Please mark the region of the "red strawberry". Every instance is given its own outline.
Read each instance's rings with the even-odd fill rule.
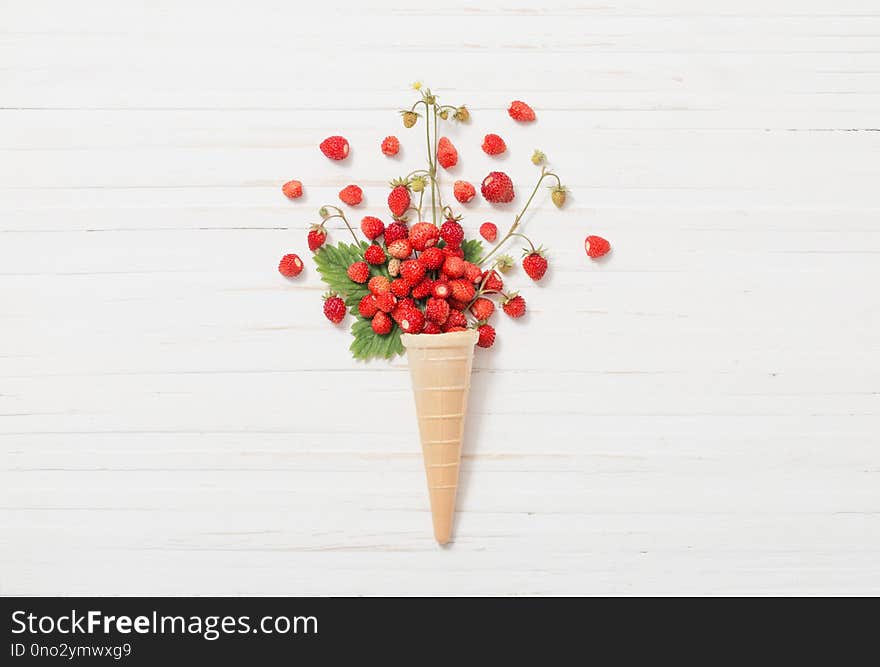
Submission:
[[[506,145],[503,139],[498,134],[486,134],[481,148],[487,155],[497,155],[506,152]]]
[[[358,261],[350,265],[347,270],[348,277],[353,281],[360,284],[366,283],[370,275],[370,270],[368,264],[362,261]]]
[[[477,346],[484,348],[489,348],[494,344],[496,335],[495,330],[491,325],[483,324],[477,328],[478,334]]]
[[[457,300],[451,295],[447,300],[449,304],[451,309],[455,311],[464,311],[467,306],[467,302]]]
[[[409,232],[407,225],[403,222],[397,221],[390,224],[385,230],[384,237],[386,245],[390,245],[399,239],[404,239],[408,238]]]
[[[481,191],[484,198],[488,201],[494,203],[507,203],[513,200],[515,195],[513,183],[508,175],[503,172],[494,171],[488,174],[481,184]]]
[[[460,310],[450,310],[448,317],[444,324],[443,330],[447,331],[451,328],[456,327],[463,328],[467,326],[467,318]]]
[[[384,155],[389,156],[396,156],[400,148],[400,143],[397,137],[393,136],[388,136],[381,142],[381,150]]]
[[[372,294],[367,294],[359,301],[358,308],[359,314],[363,317],[368,319],[373,317],[378,310],[378,306],[376,302],[376,297]]]
[[[455,247],[460,246],[464,238],[464,232],[462,227],[456,220],[449,219],[444,222],[440,228],[439,236],[450,246]]]
[[[449,283],[451,291],[451,297],[457,301],[467,304],[475,296],[475,290],[473,285],[465,280],[458,279],[460,280],[454,280]]]
[[[471,306],[471,312],[473,313],[477,320],[488,320],[494,312],[495,307],[492,301],[483,297],[478,297]]]
[[[325,139],[320,145],[320,149],[325,156],[333,160],[344,160],[349,154],[350,148],[349,143],[344,137],[338,136],[332,136]]]
[[[401,260],[406,259],[412,254],[412,246],[407,238],[400,238],[391,243],[387,247],[388,253],[393,257]]]
[[[474,186],[468,182],[459,180],[454,182],[453,191],[455,199],[461,203],[469,203],[475,196],[476,192]]]
[[[342,189],[339,193],[339,197],[342,202],[350,206],[357,206],[363,201],[363,191],[359,186],[352,184]]]
[[[480,226],[479,231],[480,234],[486,241],[493,242],[496,240],[498,231],[497,227],[494,223],[490,222],[485,222]]]
[[[392,182],[392,189],[388,197],[387,202],[390,210],[395,217],[402,217],[409,207],[411,202],[410,194],[408,186],[397,181]]]
[[[540,249],[538,251],[532,252],[525,255],[522,261],[523,268],[530,278],[536,281],[540,280],[544,275],[548,267],[548,263]]]
[[[602,237],[592,235],[585,238],[585,249],[588,256],[594,259],[601,257],[608,253],[610,250],[610,243]]]
[[[412,288],[412,297],[415,299],[422,299],[432,294],[434,281],[429,278],[424,278]]]
[[[414,285],[418,283],[421,280],[425,273],[425,267],[417,260],[407,260],[402,263],[400,269],[400,276]]]
[[[373,240],[384,233],[385,229],[384,223],[378,218],[371,216],[365,216],[361,222],[361,230],[368,239]]]
[[[394,308],[397,303],[397,298],[389,291],[387,291],[376,295],[376,304],[380,311],[386,313],[390,313]]]
[[[429,298],[426,303],[425,312],[425,317],[430,321],[441,325],[445,323],[450,313],[450,308],[448,304],[445,300],[436,298]]]
[[[455,326],[457,327],[444,327],[444,331],[447,332],[462,332],[467,330],[466,327],[461,327]]]
[[[386,256],[381,246],[372,243],[364,252],[364,258],[369,264],[378,265],[384,264],[386,260]]]
[[[440,326],[433,322],[426,322],[422,331],[423,334],[438,334],[442,332],[442,330]]]
[[[334,293],[332,292],[325,295],[323,310],[326,317],[335,324],[339,323],[344,319],[346,312],[346,308],[343,300]]]
[[[465,263],[463,259],[453,256],[447,257],[443,265],[443,273],[452,278],[460,278],[465,273]]]
[[[372,319],[371,325],[374,332],[379,335],[385,335],[391,332],[392,326],[392,321],[384,312],[378,311]]]
[[[286,254],[281,258],[278,268],[279,272],[286,277],[293,277],[299,275],[303,269],[303,263],[297,254]]]
[[[392,321],[399,323],[403,316],[407,308],[410,308],[414,307],[414,303],[411,298],[405,298],[398,301],[396,305],[390,314]]]
[[[502,308],[505,313],[512,318],[520,318],[526,313],[526,303],[523,297],[514,293],[504,300],[502,304]]]
[[[420,255],[418,259],[428,270],[435,270],[440,268],[445,260],[446,257],[442,250],[436,247],[431,247],[425,249]]]
[[[416,334],[421,333],[425,323],[425,317],[419,309],[415,307],[409,307],[404,309],[398,322],[402,331],[405,333]]]
[[[409,235],[409,239],[414,249],[418,251],[424,251],[425,249],[436,245],[439,237],[439,230],[434,224],[427,222],[417,222],[410,230]]]
[[[411,283],[403,278],[398,278],[390,283],[390,290],[396,297],[403,298],[409,295],[411,287]]]
[[[302,196],[303,192],[302,182],[296,180],[292,180],[283,184],[282,189],[283,194],[290,199],[296,199]]]
[[[503,287],[503,281],[498,273],[494,269],[491,273],[485,272],[482,274],[482,278],[485,282],[483,284],[483,292],[500,292]]]
[[[307,239],[309,248],[313,253],[325,243],[327,236],[326,231],[319,225],[314,225],[308,233]]]
[[[369,291],[377,296],[381,294],[389,292],[390,288],[390,281],[385,276],[375,276],[370,278],[367,284]]]
[[[437,156],[437,161],[445,170],[455,166],[458,160],[458,153],[455,147],[449,139],[445,137],[441,137],[438,143]]]
[[[536,116],[534,110],[526,103],[515,99],[510,105],[508,109],[508,113],[513,120],[520,122],[531,122],[535,120]]]
[[[448,282],[444,280],[439,280],[433,283],[432,293],[435,298],[446,299],[450,296],[451,292]]]
[[[464,255],[463,249],[459,246],[446,246],[442,249],[445,257],[455,257],[463,259]]]
[[[469,281],[473,283],[479,283],[482,278],[482,272],[479,267],[474,264],[470,262],[465,261],[464,264],[465,265],[464,278]]]

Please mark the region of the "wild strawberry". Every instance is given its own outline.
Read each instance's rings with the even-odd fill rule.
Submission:
[[[465,327],[456,326],[454,327],[444,327],[444,332],[448,332],[452,333],[457,332],[462,332],[467,330],[467,328]]]
[[[463,301],[456,300],[451,294],[447,300],[450,306],[453,311],[464,311],[467,307],[468,303]]]
[[[320,145],[320,149],[325,156],[333,160],[342,160],[348,157],[350,149],[349,143],[344,137],[338,136],[332,136],[325,139]]]
[[[370,278],[367,284],[369,291],[377,296],[381,294],[389,292],[390,288],[390,281],[385,276],[375,276]]]
[[[403,278],[398,278],[390,282],[390,290],[396,297],[403,298],[409,295],[411,287],[411,283]]]
[[[403,123],[406,128],[410,128],[415,125],[420,115],[412,111],[408,110],[401,112]]]
[[[479,283],[482,278],[482,272],[479,267],[472,263],[465,261],[464,264],[465,268],[464,273],[464,278],[472,283]]]
[[[511,269],[515,266],[515,261],[509,254],[505,254],[498,257],[495,263],[496,263],[497,268],[500,272],[505,273]]]
[[[493,203],[507,203],[513,200],[515,195],[513,183],[508,175],[503,172],[494,171],[488,174],[481,184],[481,193],[486,200]]]
[[[390,313],[391,319],[395,322],[399,323],[408,308],[415,308],[413,299],[406,297],[408,298],[399,299],[393,310]]]
[[[410,183],[410,187],[411,191],[417,193],[421,193],[425,188],[427,184],[427,180],[421,176],[416,176],[411,179]]]
[[[477,320],[488,320],[494,312],[495,307],[492,301],[484,297],[480,297],[475,300],[471,306],[471,311]]]
[[[391,319],[384,312],[378,311],[372,319],[371,327],[376,334],[383,335],[390,333],[393,325]]]
[[[536,115],[533,109],[526,103],[515,99],[510,105],[508,109],[508,113],[513,120],[520,122],[531,122],[536,119]]]
[[[434,282],[432,289],[432,293],[435,298],[446,299],[450,296],[451,292],[448,282],[444,280],[439,280]]]
[[[405,184],[399,181],[393,181],[392,188],[388,196],[387,202],[390,210],[395,217],[402,217],[410,205],[411,201],[409,189]]]
[[[425,322],[425,317],[419,309],[415,307],[409,307],[404,309],[398,322],[401,329],[404,333],[417,334],[422,332]]]
[[[370,275],[370,269],[367,263],[362,261],[358,261],[350,265],[347,270],[348,277],[353,281],[360,284],[366,283]]]
[[[456,109],[453,116],[456,121],[462,122],[466,122],[469,120],[470,116],[469,112],[466,106],[462,105]]]
[[[342,202],[350,206],[357,206],[363,201],[363,191],[359,186],[352,184],[342,189],[339,193],[339,197]]]
[[[425,249],[419,256],[418,260],[429,270],[436,270],[440,268],[445,260],[446,257],[442,250],[436,247],[431,247]]]
[[[401,263],[400,276],[414,285],[418,283],[421,280],[425,273],[425,267],[417,260],[408,260]]]
[[[292,180],[283,184],[282,189],[283,194],[290,199],[296,199],[302,196],[303,192],[302,182],[296,180]]]
[[[610,251],[610,243],[602,237],[592,235],[585,238],[585,250],[588,256],[595,259],[605,255]]]
[[[438,142],[437,157],[437,161],[445,170],[455,166],[458,160],[458,153],[455,147],[449,139],[445,137],[441,137]]]
[[[487,155],[497,155],[506,152],[506,145],[503,139],[498,134],[486,134],[481,148]]]
[[[433,322],[426,322],[422,331],[423,334],[438,334],[442,332],[441,326]]]
[[[463,249],[459,246],[446,246],[442,249],[445,257],[456,257],[463,260],[464,254]]]
[[[413,248],[418,251],[424,251],[425,249],[436,245],[439,237],[439,230],[433,223],[425,222],[418,222],[410,229],[409,238]]]
[[[407,259],[412,253],[412,246],[407,238],[402,238],[396,240],[387,246],[388,253],[393,257],[402,260]]]
[[[365,216],[361,222],[361,230],[368,239],[373,240],[382,235],[385,230],[385,225],[380,219],[372,216]]]
[[[468,322],[466,316],[459,310],[450,310],[449,314],[442,329],[447,332],[451,328],[458,327],[463,328],[467,326]]]
[[[495,330],[491,325],[487,324],[480,325],[477,330],[478,334],[477,346],[484,348],[489,348],[494,344],[496,335]]]
[[[389,291],[387,291],[376,295],[376,304],[380,311],[387,313],[391,312],[394,308],[397,302],[396,297]]]
[[[303,263],[297,254],[286,254],[281,258],[278,268],[279,272],[286,277],[294,277],[300,274],[303,269]]]
[[[459,180],[454,182],[453,189],[453,193],[456,200],[463,204],[471,201],[475,196],[476,192],[474,187],[470,182]]]
[[[381,142],[381,150],[384,155],[389,156],[396,156],[400,148],[400,143],[397,137],[393,136],[388,136]]]
[[[345,302],[335,293],[331,292],[324,295],[324,301],[323,310],[326,317],[335,324],[339,323],[344,319],[346,312]]]
[[[415,285],[412,289],[412,297],[415,299],[422,299],[432,294],[434,281],[429,278],[424,278]]]
[[[483,286],[483,291],[489,293],[502,291],[503,285],[503,281],[497,272],[493,270],[491,273],[487,271],[482,274]]]
[[[512,318],[520,318],[526,313],[526,303],[523,297],[513,293],[504,300],[502,304],[502,308],[505,313]]]
[[[544,275],[548,267],[548,263],[540,249],[538,251],[527,253],[522,260],[522,264],[523,268],[530,278],[536,281],[540,280]]]
[[[493,242],[496,240],[498,231],[497,227],[494,223],[490,222],[485,222],[480,226],[479,231],[480,234],[486,241]]]
[[[541,150],[535,149],[531,157],[531,162],[535,165],[539,165],[545,162],[546,156]]]
[[[450,313],[450,308],[448,304],[445,300],[436,298],[429,298],[426,303],[425,310],[425,317],[430,321],[441,325],[445,323]]]
[[[325,243],[327,236],[326,231],[319,225],[314,225],[308,233],[307,240],[309,248],[313,253]]]
[[[449,283],[451,291],[451,297],[460,302],[467,303],[471,301],[475,294],[474,286],[470,283],[464,280],[458,279],[459,280],[454,280]]]
[[[364,255],[365,260],[370,264],[375,265],[380,265],[385,263],[386,259],[385,253],[381,246],[376,244],[372,244],[365,250]]]
[[[564,186],[558,185],[560,186],[554,186],[551,191],[551,199],[554,205],[558,208],[562,208],[566,200],[567,191]]]
[[[409,230],[406,224],[400,221],[392,222],[385,230],[384,235],[386,246],[393,244],[397,239],[408,238]]]
[[[397,258],[393,258],[388,261],[387,267],[390,277],[398,277],[401,263],[401,260]]]
[[[441,225],[439,233],[440,237],[450,246],[456,247],[460,246],[464,238],[464,232],[462,226],[456,220],[448,219]]]
[[[378,310],[378,306],[376,302],[376,296],[372,294],[368,294],[361,298],[358,304],[358,311],[361,316],[368,319],[373,317]]]
[[[451,278],[460,278],[465,273],[465,263],[463,259],[454,256],[446,257],[442,270],[444,274]]]

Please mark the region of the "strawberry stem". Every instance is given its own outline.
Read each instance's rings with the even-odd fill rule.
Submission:
[[[338,212],[324,218],[321,224],[323,228],[325,221],[335,218],[339,218],[343,221],[350,232],[351,233],[356,245],[361,244],[355,232],[345,216],[344,212],[336,206],[330,205],[326,205],[322,208],[330,208]]]

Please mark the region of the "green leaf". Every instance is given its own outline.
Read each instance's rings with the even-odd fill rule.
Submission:
[[[358,245],[341,242],[334,246],[330,245],[324,246],[314,253],[314,257],[319,274],[330,290],[337,291],[349,307],[356,307],[361,298],[370,292],[365,284],[358,284],[351,280],[347,274],[348,267],[355,262],[363,260],[363,252],[369,246],[364,242]],[[381,271],[371,269],[371,275],[381,275]]]
[[[484,251],[482,242],[477,239],[469,239],[462,242],[461,246],[464,252],[464,260],[469,262],[474,263],[483,256]]]
[[[349,347],[355,359],[365,360],[373,358],[390,358],[404,353],[404,349],[400,340],[401,330],[397,325],[393,325],[391,332],[386,335],[378,335],[373,331],[370,320],[358,317],[352,326],[351,331],[354,339]]]

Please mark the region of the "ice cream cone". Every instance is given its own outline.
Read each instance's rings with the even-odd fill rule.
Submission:
[[[406,349],[415,401],[432,514],[435,539],[440,544],[446,544],[451,536],[459,474],[462,440],[466,413],[474,346],[478,337],[475,330],[439,334],[401,335],[401,341]]]

